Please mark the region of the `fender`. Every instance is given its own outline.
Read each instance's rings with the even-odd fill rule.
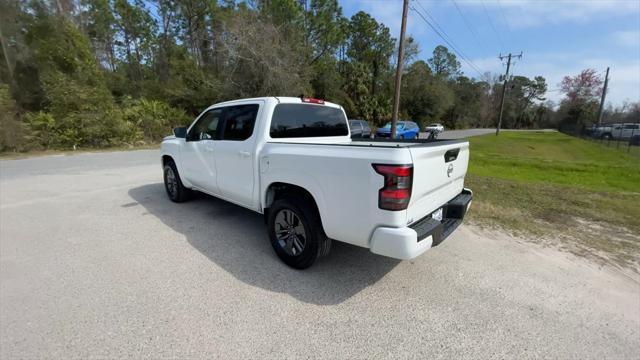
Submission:
[[[172,158],[177,168],[179,174],[184,174],[180,153],[180,150],[183,144],[178,143],[182,140],[174,138],[172,139],[165,139],[161,145],[161,160],[163,156],[168,156]],[[193,186],[183,175],[180,178],[185,187],[190,188]]]
[[[321,221],[328,236],[331,237],[331,234],[326,230],[330,230],[330,227],[325,224],[327,217],[327,206],[324,200],[325,198],[323,189],[315,179],[309,174],[298,171],[290,171],[282,169],[278,169],[277,174],[269,173],[262,173],[262,185],[260,190],[261,206],[263,213],[267,203],[267,190],[273,183],[282,183],[294,185],[302,188],[309,192],[313,198],[320,214]]]

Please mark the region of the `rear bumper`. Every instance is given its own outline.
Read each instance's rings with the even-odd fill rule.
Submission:
[[[429,249],[439,244],[443,241],[461,224],[463,219],[471,204],[472,198],[472,191],[465,188],[462,192],[443,206],[443,217],[442,221],[434,220],[430,214],[409,226],[400,228],[378,227],[374,232],[370,244],[370,251],[374,253],[403,260],[415,258]]]

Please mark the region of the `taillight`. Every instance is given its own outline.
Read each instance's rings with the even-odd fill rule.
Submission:
[[[395,165],[373,164],[373,167],[376,172],[384,176],[384,185],[379,191],[379,209],[396,211],[406,209],[409,203],[411,195],[412,179],[413,169],[412,165]]]
[[[304,97],[301,99],[302,101],[303,102],[317,104],[323,104],[325,103],[324,100],[313,98],[308,98]]]

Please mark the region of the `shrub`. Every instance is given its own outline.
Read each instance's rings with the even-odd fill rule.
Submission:
[[[163,102],[154,100],[140,99],[135,100],[127,99],[124,103],[124,118],[128,124],[133,126],[140,131],[141,138],[146,142],[155,142],[159,141],[165,136],[171,134],[171,127],[186,124],[189,120],[184,111],[174,108]]]
[[[26,125],[30,131],[29,139],[32,146],[37,148],[46,149],[52,148],[59,142],[58,138],[58,134],[56,130],[56,123],[52,114],[40,111],[42,112],[28,113],[25,116]]]
[[[25,138],[26,130],[21,121],[18,114],[18,109],[15,102],[10,95],[8,86],[0,83],[0,151],[18,151],[25,150],[26,142]]]

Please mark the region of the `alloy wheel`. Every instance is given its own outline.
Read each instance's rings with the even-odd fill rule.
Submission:
[[[167,190],[172,198],[176,196],[177,190],[177,186],[178,186],[176,177],[174,172],[172,168],[170,166],[166,171],[166,186]]]
[[[289,209],[282,209],[276,214],[275,221],[275,234],[279,245],[288,255],[295,256],[300,255],[305,248],[307,236],[302,222],[296,213]]]

